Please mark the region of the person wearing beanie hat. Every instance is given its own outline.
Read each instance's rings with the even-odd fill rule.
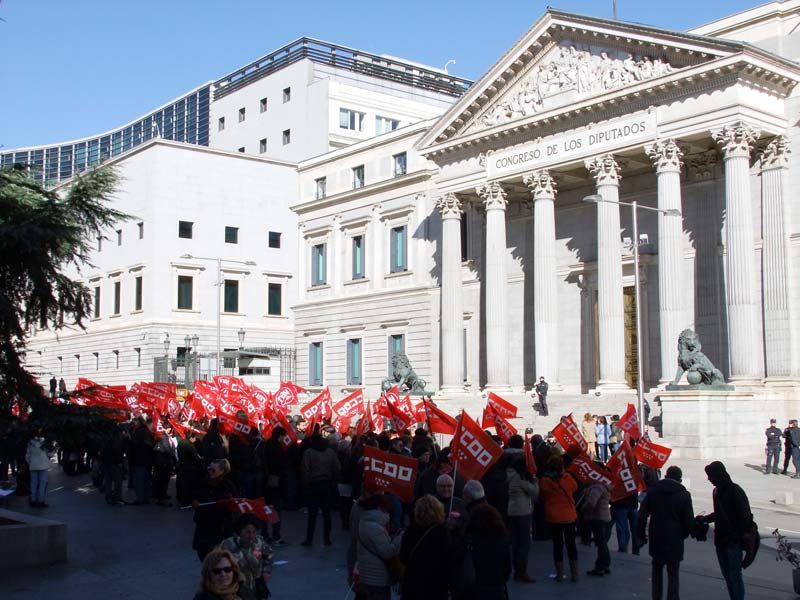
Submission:
[[[744,600],[744,584],[742,574],[742,567],[745,535],[752,525],[753,518],[747,496],[743,489],[733,482],[723,463],[718,460],[706,465],[705,470],[709,481],[714,485],[713,498],[713,513],[698,517],[699,520],[715,524],[714,541],[719,564],[731,600]]]
[[[668,468],[664,479],[651,484],[640,507],[636,534],[642,545],[649,540],[649,551],[652,561],[652,600],[661,600],[663,593],[663,570],[666,565],[667,571],[667,600],[679,600],[679,568],[684,554],[684,540],[691,534],[694,524],[693,508],[690,494],[681,483],[682,473],[680,468],[673,465]]]

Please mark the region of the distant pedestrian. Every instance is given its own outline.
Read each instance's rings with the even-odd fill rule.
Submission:
[[[51,399],[55,399],[57,395],[57,388],[58,384],[57,380],[54,375],[53,375],[49,381],[49,387],[50,397]]]
[[[745,533],[751,528],[753,518],[747,496],[742,488],[733,482],[723,463],[715,460],[704,468],[708,479],[715,487],[713,494],[713,504],[714,512],[708,515],[698,517],[699,521],[715,524],[714,533],[714,541],[719,564],[731,600],[743,600],[745,593],[742,571]]]
[[[545,380],[545,376],[540,376],[538,384],[535,387],[535,389],[540,407],[540,413],[544,416],[549,416],[549,411],[547,403],[547,397],[549,385]]]
[[[577,483],[573,477],[565,473],[563,459],[558,456],[553,456],[548,461],[548,470],[539,482],[540,494],[544,502],[545,516],[552,537],[553,547],[553,555],[556,572],[556,582],[564,581],[564,565],[563,554],[565,545],[570,565],[572,582],[578,580],[577,548],[575,542],[575,524],[577,517],[574,495],[577,489]]]
[[[791,460],[792,445],[791,436],[791,430],[795,423],[795,420],[789,420],[788,425],[783,431],[784,449],[784,457],[782,473],[783,475],[787,475],[788,466]]]
[[[770,419],[770,427],[766,429],[765,433],[766,437],[766,445],[765,449],[766,457],[766,461],[765,474],[778,474],[778,465],[780,461],[782,431],[776,427],[776,419]]]
[[[789,432],[789,438],[792,461],[795,468],[795,472],[794,479],[800,479],[800,428],[798,428],[798,420],[792,420]]]
[[[597,441],[596,430],[596,422],[594,416],[590,413],[586,412],[584,415],[583,421],[581,423],[581,432],[588,445],[587,453],[591,459],[595,459],[597,457],[596,448]]]
[[[66,385],[65,381],[62,376],[62,378],[60,378],[58,383],[59,397],[62,399],[66,399],[68,394]]]
[[[51,465],[50,456],[47,449],[43,431],[39,429],[27,445],[25,457],[30,473],[30,491],[29,502],[32,507],[47,507],[46,499],[46,495],[48,483],[48,473]]]
[[[603,463],[607,463],[609,456],[609,447],[611,436],[611,426],[609,425],[605,416],[599,416],[596,428],[596,436],[599,449],[599,457]]]
[[[691,496],[681,483],[682,471],[678,466],[672,466],[667,469],[666,478],[651,485],[640,507],[636,536],[641,544],[649,542],[649,551],[652,561],[652,600],[663,600],[663,572],[665,565],[667,570],[667,600],[679,600],[679,570],[684,552],[684,541],[690,534],[694,525],[694,520]]]
[[[597,548],[596,560],[593,568],[586,573],[589,575],[599,577],[610,574],[610,553],[608,547],[608,539],[610,531],[611,518],[610,505],[610,488],[606,483],[597,482],[592,484],[584,491],[582,513],[584,518],[589,522],[592,533],[592,537]]]

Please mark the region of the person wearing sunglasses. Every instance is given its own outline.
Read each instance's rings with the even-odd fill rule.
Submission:
[[[228,550],[216,549],[207,554],[202,564],[200,588],[193,600],[250,600],[254,597],[241,588],[241,575],[239,566],[234,557]]]

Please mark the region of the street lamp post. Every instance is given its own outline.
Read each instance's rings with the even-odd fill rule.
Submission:
[[[639,246],[643,243],[640,239],[638,229],[638,208],[660,213],[666,216],[675,216],[680,217],[681,213],[676,209],[662,209],[646,206],[639,206],[637,201],[628,202],[607,200],[597,193],[583,198],[583,202],[594,203],[605,202],[613,204],[623,205],[631,207],[633,238],[631,245],[633,253],[634,267],[635,313],[637,340],[637,398],[639,421],[644,424],[644,400],[643,377],[641,299],[640,288],[639,255]]]
[[[242,261],[230,259],[224,259],[220,257],[215,258],[195,256],[190,254],[185,254],[180,257],[186,259],[212,261],[216,262],[217,266],[216,281],[217,291],[216,314],[216,373],[219,377],[221,373],[221,308],[222,262],[241,264],[249,266],[254,266],[257,264],[253,261]]]

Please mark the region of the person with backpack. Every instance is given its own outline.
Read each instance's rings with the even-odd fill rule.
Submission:
[[[667,600],[679,600],[679,570],[684,552],[684,541],[692,532],[694,525],[694,516],[691,495],[681,483],[682,471],[678,466],[670,466],[667,470],[665,478],[650,485],[639,509],[636,536],[641,544],[649,543],[649,551],[652,561],[652,600],[663,600],[663,573],[665,565],[667,572]]]
[[[696,517],[697,522],[715,523],[714,541],[719,564],[731,600],[743,600],[745,591],[742,574],[743,564],[743,557],[753,559],[759,541],[753,539],[753,518],[747,496],[743,489],[733,482],[723,463],[715,460],[704,468],[709,481],[714,485],[713,498],[713,513]]]

